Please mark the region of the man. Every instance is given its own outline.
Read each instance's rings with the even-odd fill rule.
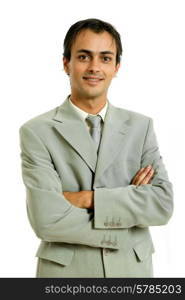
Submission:
[[[60,106],[30,120],[21,126],[20,133],[23,180],[26,187],[27,206],[28,216],[32,227],[36,234],[42,241],[36,255],[38,258],[37,277],[153,277],[152,256],[154,249],[148,226],[163,225],[167,223],[172,214],[173,206],[172,184],[170,182],[159,152],[151,118],[138,113],[115,107],[107,98],[108,89],[113,78],[119,70],[122,48],[119,34],[112,25],[97,19],[88,19],[75,23],[69,30],[64,41],[64,55],[63,59],[64,69],[70,79],[71,93]]]

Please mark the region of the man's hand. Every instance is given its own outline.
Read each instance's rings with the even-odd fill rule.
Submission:
[[[64,197],[68,200],[71,204],[80,208],[86,208],[93,209],[94,207],[94,191],[86,190],[78,192],[63,192]]]
[[[150,183],[152,178],[154,174],[154,170],[151,165],[148,166],[144,168],[141,168],[136,174],[133,179],[132,178],[131,184],[139,186],[138,185],[146,184]]]

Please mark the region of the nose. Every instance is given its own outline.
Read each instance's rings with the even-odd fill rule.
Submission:
[[[88,68],[88,72],[91,73],[98,73],[100,70],[100,63],[98,59],[99,58],[92,58],[90,62],[89,63]]]

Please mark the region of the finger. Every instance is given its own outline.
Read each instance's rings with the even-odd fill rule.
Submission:
[[[132,181],[132,183],[136,184],[141,176],[143,177],[141,178],[144,178],[151,168],[151,167],[149,164],[148,166],[141,168],[135,175]]]
[[[132,181],[133,184],[137,184],[139,179],[143,173],[144,175],[146,171],[146,167],[144,168],[142,168],[137,172]]]
[[[148,174],[151,170],[151,166],[150,168],[148,167],[144,169],[142,173],[138,176],[137,175],[136,181],[135,181],[138,186]]]
[[[154,170],[152,168],[150,171],[140,183],[140,185],[144,184],[148,184],[149,182],[152,178],[154,174]]]
[[[141,168],[135,175],[133,179],[132,180],[133,185],[134,184],[139,176],[142,172],[144,169],[145,168]]]
[[[154,170],[153,174],[148,183],[150,184],[153,178],[154,178],[154,174],[155,172]]]
[[[150,172],[146,175],[148,176],[146,176],[141,180],[140,178],[137,182],[137,186],[140,185],[144,184],[148,184],[151,179],[151,176],[154,174],[150,174]]]
[[[150,171],[145,177],[139,184],[140,185],[144,184],[148,184],[149,182],[153,176],[154,172],[153,168],[151,171],[150,169]]]

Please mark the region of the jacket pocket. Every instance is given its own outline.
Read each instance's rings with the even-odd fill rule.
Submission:
[[[61,243],[49,242],[42,241],[37,251],[35,256],[41,258],[49,260],[66,266],[70,264],[74,254],[74,246],[70,244]]]
[[[133,249],[135,253],[137,258],[139,261],[143,261],[148,258],[148,257],[152,255],[151,254],[155,252],[155,251],[152,240],[150,239],[145,239],[133,246]]]

